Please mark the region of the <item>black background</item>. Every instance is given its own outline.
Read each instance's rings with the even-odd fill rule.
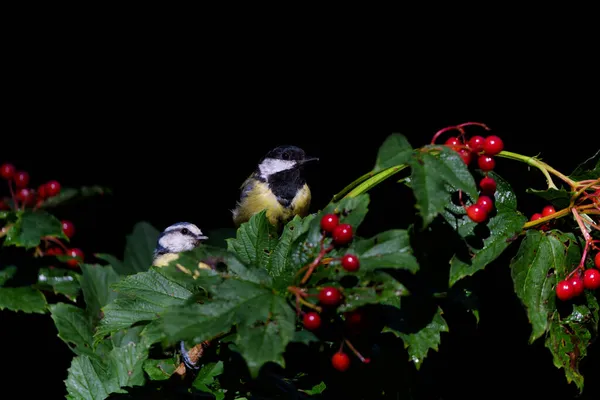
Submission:
[[[100,41],[65,44],[38,38],[34,49],[21,46],[10,60],[10,72],[4,74],[0,162],[8,161],[29,172],[34,185],[56,178],[66,187],[97,184],[112,187],[114,194],[58,210],[57,217],[73,220],[77,231],[72,243],[89,255],[98,252],[122,255],[125,239],[135,223],[144,219],[160,229],[181,220],[194,222],[205,231],[231,226],[231,214],[240,184],[267,150],[279,144],[296,144],[322,161],[307,172],[313,192],[312,211],[318,210],[349,182],[371,169],[379,146],[390,132],[403,132],[414,147],[426,144],[439,128],[467,121],[483,121],[504,139],[506,150],[538,156],[567,173],[598,149],[597,102],[593,97],[596,77],[585,62],[558,66],[533,57],[473,57],[461,60],[439,48],[439,59],[417,66],[405,59],[406,67],[374,57],[365,61],[328,49],[293,51],[286,46],[258,49],[255,43],[237,38],[228,47],[173,49],[161,42],[161,51],[129,42],[113,47]],[[528,346],[529,327],[523,310],[513,292],[506,259],[481,272],[481,323],[479,327],[465,318],[448,316],[451,333],[443,334],[440,352],[432,352],[423,365],[421,388],[435,398],[480,398],[492,394],[574,398],[576,390],[552,364],[551,356],[540,341]],[[3,389],[37,388],[49,398],[62,398],[71,355],[66,345],[58,338],[50,317],[1,311],[0,321],[3,349]],[[371,211],[361,230],[364,235],[405,224],[414,211],[412,199],[399,197],[398,185],[388,181],[372,191]],[[519,209],[530,216],[544,205],[540,200],[523,192],[526,187],[544,188],[542,174],[514,161],[501,159],[496,170],[520,193]],[[600,353],[596,343],[580,369],[586,377],[586,399],[599,395]],[[23,257],[18,268],[28,268],[28,258]]]

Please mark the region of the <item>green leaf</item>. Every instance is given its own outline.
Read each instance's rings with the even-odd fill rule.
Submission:
[[[19,214],[18,220],[8,230],[3,246],[12,246],[23,247],[28,249],[38,246],[41,242],[42,237],[53,237],[68,240],[62,229],[62,224],[57,218],[47,212],[38,210],[34,211],[27,210]]]
[[[308,345],[312,342],[318,342],[320,341],[315,334],[309,331],[305,330],[301,330],[295,332],[292,340],[290,341]]]
[[[17,270],[16,266],[10,265],[12,266],[5,267],[4,269],[0,270],[0,287],[2,286],[9,280],[14,276]]]
[[[267,264],[277,242],[277,235],[276,228],[270,224],[266,216],[266,209],[250,217],[249,221],[244,223],[238,228],[236,238],[227,239],[227,246],[228,250],[236,254],[239,259],[245,264],[250,266],[264,268]]]
[[[90,319],[84,309],[71,304],[59,303],[49,305],[52,318],[58,331],[58,337],[62,340],[78,355],[86,354],[93,357],[95,355],[93,347],[93,333]]]
[[[370,271],[379,268],[385,268],[404,269],[414,273],[418,272],[419,267],[418,263],[413,253],[408,232],[406,230],[397,229],[386,231],[378,234],[368,239],[361,239],[356,242],[354,246],[354,250],[360,261],[360,272]]]
[[[326,385],[324,382],[320,382],[320,383],[314,386],[309,390],[304,390],[305,393],[311,396],[314,395],[321,394],[326,389]]]
[[[553,271],[561,268],[565,261],[565,247],[556,237],[544,234],[537,230],[528,230],[522,242],[516,255],[511,261],[510,267],[515,291],[525,308],[533,330],[528,341],[532,343],[547,331],[549,324],[548,317],[554,306],[554,287],[557,280]]]
[[[153,253],[155,249],[160,232],[148,222],[143,221],[137,223],[134,227],[132,233],[127,236],[123,264],[122,266],[123,270],[117,270],[118,266],[114,265],[115,271],[122,275],[128,275],[143,271],[147,271],[152,264],[153,258]]]
[[[113,270],[117,272],[118,274],[123,275],[127,275],[126,270],[123,264],[123,262],[114,256],[109,254],[99,253],[95,253],[94,255],[95,257],[108,263],[108,265],[112,266]]]
[[[452,257],[451,261],[449,281],[449,287],[453,286],[459,280],[472,275],[481,270],[501,255],[504,250],[509,247],[517,234],[522,230],[523,224],[527,221],[526,217],[519,213],[509,210],[498,209],[496,215],[488,220],[487,227],[489,231],[489,235],[483,239],[475,235],[472,237],[478,240],[482,240],[482,247],[478,248],[468,245],[470,255],[462,255],[456,254]]]
[[[154,320],[166,309],[171,306],[183,304],[193,293],[175,282],[169,280],[153,268],[146,272],[141,272],[127,277],[112,285],[112,289],[118,292],[117,297],[101,309],[104,314],[97,329],[96,338],[100,339],[105,335],[128,327],[137,322]]]
[[[71,188],[62,188],[59,194],[55,196],[49,198],[44,201],[40,206],[42,208],[49,208],[64,204],[72,201],[77,200],[88,197],[98,195],[110,194],[112,190],[99,186],[84,186],[79,189]]]
[[[104,400],[112,393],[126,393],[126,391],[120,389],[117,380],[111,376],[110,369],[101,363],[95,362],[87,355],[81,355],[74,358],[68,371],[68,376],[65,382],[68,394],[67,399]]]
[[[176,369],[177,369],[178,365],[174,359],[170,358],[171,359],[148,359],[144,361],[143,368],[148,375],[151,380],[165,380],[169,379]]]
[[[219,390],[219,385],[218,381],[215,381],[215,378],[220,375],[224,372],[224,365],[222,361],[219,361],[215,363],[210,363],[203,366],[196,377],[193,383],[193,387],[201,391],[213,394],[216,398],[216,400],[221,400],[225,397],[224,393]]]
[[[38,313],[43,314],[47,312],[47,302],[45,297],[39,290],[29,287],[18,287],[14,288],[0,288],[0,310],[7,309],[13,311],[21,311],[27,313]]]
[[[109,354],[109,359],[112,376],[115,376],[117,382],[120,387],[142,386],[145,382],[143,366],[148,356],[147,348],[133,341],[130,341],[122,346],[113,348]]]
[[[422,218],[422,227],[426,228],[451,200],[451,193],[461,190],[472,199],[478,199],[477,188],[473,176],[458,153],[446,146],[429,145],[424,147],[419,151],[414,153],[409,162],[411,169],[411,175],[410,184],[416,199],[416,208]]]
[[[554,312],[550,319],[550,324],[547,337],[546,335],[545,346],[551,351],[553,358],[553,362],[556,367],[563,369],[568,383],[575,383],[581,393],[584,387],[584,378],[579,369],[579,365],[581,361],[587,354],[587,349],[591,342],[593,326],[598,324],[597,316],[594,315],[586,305],[573,305],[573,310],[571,314],[562,320],[558,312]]]
[[[558,189],[560,190],[555,189],[539,190],[529,188],[525,191],[528,193],[534,194],[555,206],[557,210],[565,208],[569,206],[572,193],[568,191],[564,188]]]
[[[76,301],[78,295],[80,290],[79,274],[72,270],[61,268],[41,268],[38,272],[38,277],[37,282],[34,287],[40,290],[50,290],[55,294],[62,294],[72,301]]]
[[[88,313],[93,318],[97,321],[101,316],[101,308],[111,302],[116,298],[117,294],[110,286],[119,281],[120,277],[111,266],[103,266],[96,264],[81,264],[82,275],[81,278],[81,286]]]
[[[375,164],[374,171],[378,171],[402,164],[404,164],[408,162],[413,152],[412,147],[404,135],[397,133],[393,133],[388,136],[378,150],[377,159]]]
[[[282,290],[289,286],[295,275],[297,269],[291,256],[293,249],[292,245],[308,228],[307,221],[296,215],[292,220],[287,223],[283,229],[281,236],[274,248],[272,254],[266,267],[269,275],[273,277],[273,287],[277,290]],[[307,217],[310,221],[314,218],[314,214]]]
[[[0,220],[7,219],[8,217],[11,213],[8,211],[0,211]]]
[[[417,332],[408,334],[397,331],[389,327],[384,327],[384,332],[391,331],[404,341],[404,347],[408,350],[409,358],[418,370],[425,359],[430,349],[438,351],[441,340],[441,333],[449,331],[448,325],[442,315],[443,311],[438,307],[437,313],[435,313],[431,322],[423,328]]]
[[[337,308],[339,312],[347,312],[368,304],[380,304],[392,306],[400,309],[400,301],[401,297],[410,294],[406,287],[396,280],[390,275],[384,272],[377,271],[368,275],[362,276],[359,285],[344,290],[345,302]]]
[[[346,194],[347,198],[355,197],[359,195],[367,192],[380,183],[393,176],[400,172],[408,167],[408,165],[404,164],[402,165],[394,166],[374,174],[363,181],[359,183],[351,190]]]
[[[600,150],[597,150],[595,154],[580,164],[569,176],[572,179],[577,181],[581,180],[596,179],[600,176]]]
[[[284,297],[279,296],[267,287],[248,281],[230,279],[223,282],[216,291],[214,297],[202,304],[191,304],[181,307],[171,307],[163,313],[161,321],[167,341],[173,343],[178,340],[189,340],[196,343],[211,339],[218,335],[229,331],[233,326],[237,327],[235,343],[239,351],[246,361],[252,375],[256,376],[261,366],[269,360],[284,366],[283,353],[288,342],[293,339],[295,328],[295,312],[287,303]]]

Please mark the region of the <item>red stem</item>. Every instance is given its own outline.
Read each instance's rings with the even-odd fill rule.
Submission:
[[[351,343],[348,339],[344,339],[344,341],[346,344],[361,361],[361,362],[365,363],[369,363],[371,359],[363,357],[358,351]]]
[[[440,130],[434,135],[432,139],[431,144],[435,144],[435,142],[439,136],[445,132],[452,130],[458,130],[464,137],[464,132],[463,128],[467,126],[479,126],[489,131],[490,129],[487,125],[477,122],[466,122],[455,126],[451,126],[444,128]]]
[[[13,202],[13,206],[14,210],[17,210],[19,208],[18,201],[16,198],[12,182],[12,180],[8,180],[10,181],[7,181],[9,188],[11,196]]]
[[[333,250],[334,246],[330,244],[330,246],[326,248],[322,248],[321,250],[315,259],[309,264],[308,269],[306,273],[301,282],[301,284],[303,284],[307,281],[314,270],[320,263],[323,257],[332,250]]]

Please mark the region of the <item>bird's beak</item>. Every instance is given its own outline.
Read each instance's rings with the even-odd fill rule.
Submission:
[[[198,240],[207,240],[208,238],[208,236],[199,235],[195,238]]]
[[[298,161],[298,165],[303,165],[310,162],[314,162],[319,161],[319,158],[313,157],[308,157],[302,160]]]

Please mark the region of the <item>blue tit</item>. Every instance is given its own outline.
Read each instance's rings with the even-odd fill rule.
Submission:
[[[173,259],[177,253],[189,251],[195,248],[204,240],[208,239],[196,225],[188,222],[178,222],[168,227],[159,235],[153,257],[153,266],[165,266]]]
[[[286,223],[296,215],[303,216],[308,214],[311,198],[311,192],[303,173],[303,168],[306,163],[318,161],[318,158],[308,157],[301,148],[289,145],[283,145],[270,150],[259,163],[255,171],[242,183],[240,199],[232,211],[234,224],[238,226],[247,221],[255,214],[266,209],[266,215],[270,223],[275,226]]]
[[[192,250],[198,246],[204,240],[208,239],[196,225],[188,222],[179,222],[169,226],[159,235],[153,256],[153,265],[161,267],[166,265],[171,261],[176,258],[178,253]],[[186,369],[196,370],[200,367],[191,361],[188,352],[185,348],[184,341],[180,341],[180,350]],[[197,346],[203,346],[206,344],[201,344]]]

